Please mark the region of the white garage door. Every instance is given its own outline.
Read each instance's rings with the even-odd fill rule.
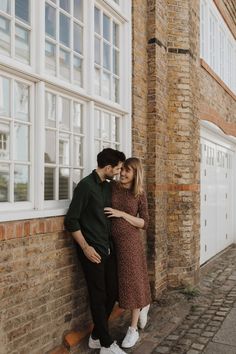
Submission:
[[[233,160],[234,152],[230,143],[227,145],[227,140],[219,136],[201,131],[201,222],[200,263],[202,264],[234,242],[233,241]]]

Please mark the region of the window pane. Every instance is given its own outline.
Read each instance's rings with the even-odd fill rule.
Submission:
[[[0,202],[8,202],[9,200],[9,165],[7,164],[2,164],[1,162],[0,167]]]
[[[119,52],[117,50],[113,49],[113,73],[117,75],[119,75]]]
[[[68,82],[70,79],[70,53],[65,51],[61,49],[60,50],[60,77],[67,80]]]
[[[117,47],[119,47],[119,25],[117,25],[117,24],[113,22],[113,45]]]
[[[119,129],[119,117],[113,116],[111,118],[111,140],[114,142],[119,142],[120,138]]]
[[[83,0],[74,0],[74,17],[80,20],[81,21],[83,21]]]
[[[0,116],[10,116],[10,80],[6,78],[0,76]]]
[[[113,101],[117,102],[118,104],[120,99],[119,94],[119,80],[115,78],[113,78]]]
[[[74,82],[78,83],[80,87],[81,85],[82,87],[83,82],[82,75],[82,59],[76,56],[74,56],[74,73],[73,71],[74,77]]]
[[[28,191],[29,185],[29,170],[28,166],[16,165],[15,164],[14,177],[14,201],[28,201],[29,199],[29,189]]]
[[[83,50],[83,30],[81,26],[75,23],[74,24],[74,50],[79,53],[82,54]]]
[[[55,95],[48,92],[47,92],[45,96],[45,122],[46,126],[53,127],[55,127],[56,123],[56,97]]]
[[[53,44],[47,41],[45,43],[45,52],[46,60],[45,58],[46,71],[50,74],[54,76],[56,75],[56,46]]]
[[[70,12],[70,0],[60,0],[60,7],[65,10],[65,11]]]
[[[103,15],[103,37],[109,41],[110,41],[110,21],[109,17],[104,14]]]
[[[29,37],[30,35],[28,30],[26,30],[23,28],[16,25],[15,28],[15,53],[16,57],[20,59],[23,62],[27,64],[30,62],[30,54]]]
[[[100,11],[99,9],[95,7],[94,10],[94,24],[95,32],[99,34],[101,33],[100,22]]]
[[[70,128],[70,100],[69,100],[65,98],[59,97],[58,104],[58,113],[59,127],[60,129],[69,130]]]
[[[102,124],[101,128],[102,130],[102,139],[105,140],[109,140],[110,138],[110,115],[106,113],[103,113],[102,118],[102,122],[101,120]]]
[[[72,177],[73,183],[73,189],[75,188],[78,183],[82,178],[82,171],[79,169],[73,169],[73,173]]]
[[[103,72],[102,79],[102,96],[109,99],[110,97],[110,75],[106,73]]]
[[[18,119],[25,121],[29,121],[29,87],[26,85],[25,84],[16,82],[15,85],[15,96],[14,94],[15,102],[15,117]]]
[[[60,13],[60,42],[67,46],[68,48],[70,45],[70,21],[69,17],[65,16],[64,14]]]
[[[9,56],[10,54],[11,49],[10,48],[10,21],[0,16],[0,53]]]
[[[95,110],[94,125],[95,133],[95,137],[100,138],[101,138],[101,112],[99,110]]]
[[[95,94],[100,95],[100,90],[101,92],[100,88],[101,84],[100,86],[100,70],[97,68],[95,68]]]
[[[102,63],[101,62],[101,56],[100,43],[100,39],[96,37],[95,38],[95,43],[94,41],[95,49],[94,47],[95,57],[95,62],[98,64]]]
[[[10,159],[9,148],[9,143],[10,131],[9,124],[5,124],[0,122],[0,159],[3,160],[8,160]]]
[[[56,135],[55,131],[47,130],[46,131],[46,138],[45,155],[44,157],[45,163],[56,163]]]
[[[95,152],[94,160],[94,164],[95,166],[96,158],[97,154],[102,150],[101,146],[101,142],[99,140],[95,140],[95,147],[94,151],[95,149],[94,153]]]
[[[105,43],[103,43],[103,67],[109,70],[110,70],[110,45],[109,45]]]
[[[78,103],[74,103],[74,107],[73,122],[73,127],[74,125],[73,131],[76,133],[82,133],[83,131],[83,121],[82,116],[83,118],[82,109],[82,104]]]
[[[82,139],[79,137],[75,136],[74,139],[73,161],[73,165],[74,167],[78,167],[83,165],[83,150]]]
[[[44,200],[54,200],[55,190],[55,169],[51,168],[45,167],[44,178]]]
[[[69,165],[69,135],[67,134],[60,133],[59,140],[59,164],[62,165]]]
[[[10,13],[10,0],[1,0],[0,3],[0,10],[7,13]]]
[[[26,22],[29,22],[30,18],[29,17],[29,0],[15,0],[15,13],[16,17],[17,17],[22,20]]]
[[[47,4],[46,3],[45,12],[45,28],[46,34],[47,34],[52,37],[55,38],[56,32],[56,9],[53,7]]]
[[[60,168],[59,171],[59,200],[65,199],[69,199],[69,169],[67,168]]]
[[[23,125],[19,124],[15,124],[14,129],[14,159],[20,161],[28,161],[29,159],[29,130],[28,126]]]

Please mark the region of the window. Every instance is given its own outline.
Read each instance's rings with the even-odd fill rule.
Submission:
[[[201,0],[201,13],[200,22],[201,20],[200,33],[201,56],[208,64],[228,86],[236,94],[235,81],[236,83],[236,66],[232,64],[235,62],[236,40],[232,35],[224,20],[212,0],[210,1]]]
[[[31,5],[30,0],[2,0],[0,3],[0,54],[6,56],[11,57],[25,64],[31,64],[31,20],[30,13]]]
[[[62,200],[71,198],[73,190],[73,182],[77,183],[83,176],[83,168],[84,129],[83,104],[64,96],[47,91],[45,98],[45,145],[44,162],[45,166],[44,171],[44,200]]]
[[[131,137],[130,117],[131,105],[131,1],[63,0],[45,0],[41,1],[23,0],[0,0],[0,68],[11,66],[11,74],[1,69],[0,76],[0,221],[60,215],[64,214],[72,197],[75,185],[96,166],[96,155],[103,147],[113,147],[130,154]]]
[[[103,111],[99,109],[95,109],[94,124],[95,134],[94,132],[95,144],[95,155],[104,148],[109,147],[116,149],[120,149],[120,130],[121,118],[113,113],[108,111]]]
[[[71,1],[67,0],[60,0],[55,1],[45,1],[45,69],[47,73],[51,75],[79,86],[83,86],[83,62],[84,58],[83,54],[84,50],[83,45],[84,30],[83,15],[83,0],[75,0]]]
[[[0,76],[0,167],[0,201],[9,202],[30,201],[30,181],[32,169],[32,148],[30,152],[32,120],[31,113],[30,91],[31,89],[29,84],[24,82],[7,77]]]
[[[120,88],[119,67],[119,60],[120,56],[119,45],[119,25],[111,18],[99,8],[95,7],[94,10],[94,23],[95,35],[94,42],[95,82],[95,93],[102,96],[107,99],[119,103],[120,101],[119,92]]]

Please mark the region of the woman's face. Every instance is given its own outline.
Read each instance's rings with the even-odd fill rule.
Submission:
[[[134,179],[134,171],[132,167],[128,166],[127,167],[123,167],[121,168],[120,179],[120,183],[124,185],[131,186]]]

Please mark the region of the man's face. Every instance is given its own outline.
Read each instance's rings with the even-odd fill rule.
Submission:
[[[123,162],[119,162],[115,167],[113,167],[110,165],[106,166],[105,174],[105,178],[111,180],[113,179],[113,177],[120,174],[122,166],[123,166]]]

